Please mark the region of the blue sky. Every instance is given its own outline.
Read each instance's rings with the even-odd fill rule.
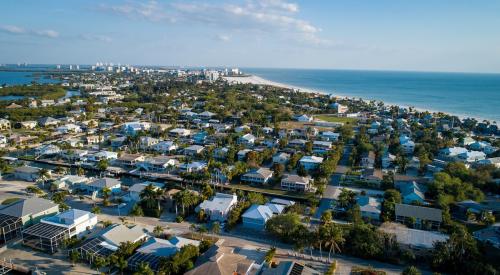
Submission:
[[[70,0],[37,1],[18,0],[0,2],[0,63],[56,63],[92,64],[98,61],[131,64],[195,66],[218,66],[398,70],[486,72],[500,72],[500,0],[420,0],[416,1],[386,0],[306,0],[302,1],[272,0],[236,0],[230,1],[174,0],[142,1],[128,0],[114,1]]]

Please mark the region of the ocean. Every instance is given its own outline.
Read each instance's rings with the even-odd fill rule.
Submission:
[[[403,106],[410,106],[431,111],[440,111],[465,117],[472,117],[480,119],[486,119],[500,122],[500,74],[452,73],[422,72],[337,70],[299,69],[284,69],[242,68],[243,72],[261,77],[268,80],[276,82],[341,96],[346,96],[374,100],[378,100],[388,103]]]
[[[31,84],[32,81],[42,84],[47,83],[58,83],[58,80],[45,78],[43,75],[35,75],[31,72],[17,71],[0,71],[0,85],[18,85]]]

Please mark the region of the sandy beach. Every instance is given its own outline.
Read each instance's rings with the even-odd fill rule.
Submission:
[[[234,77],[222,77],[230,83],[250,84],[261,85],[266,85],[289,89],[293,90],[297,90],[300,92],[315,93],[333,95],[340,98],[359,99],[359,97],[355,97],[336,93],[328,93],[324,91],[310,89],[308,88],[299,87],[282,83],[271,81],[258,76],[253,75]],[[398,106],[402,108],[407,108],[411,107],[415,110],[421,112],[427,111],[431,113],[447,113],[442,111],[432,110],[424,108],[420,108],[408,105],[399,104],[378,100],[374,100],[378,102],[382,102],[386,105],[391,106]],[[474,118],[479,121],[488,120],[480,117],[461,114],[454,114],[448,113],[449,114],[454,115],[462,119],[470,118]],[[371,99],[361,98],[363,101],[368,102],[372,101]]]
[[[248,84],[263,85],[275,86],[277,87],[301,91],[299,92],[316,93],[327,94],[326,92],[322,91],[305,88],[299,87],[294,86],[277,82],[275,82],[253,75],[248,75],[250,76],[230,77],[222,77],[230,83]]]

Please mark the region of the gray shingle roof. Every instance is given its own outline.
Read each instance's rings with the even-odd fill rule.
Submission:
[[[0,213],[16,217],[23,217],[34,214],[42,212],[52,208],[58,205],[49,200],[44,199],[35,197],[33,197],[13,203],[0,210]]]
[[[413,217],[424,220],[436,221],[437,222],[442,222],[442,210],[434,208],[424,207],[412,205],[404,204],[395,204],[395,210],[396,216]]]

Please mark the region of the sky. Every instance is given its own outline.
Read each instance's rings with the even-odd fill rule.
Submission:
[[[141,65],[190,66],[215,67],[226,66],[245,67],[391,70],[484,72],[500,73],[500,0],[418,0],[412,1],[390,0],[216,0],[166,0],[148,1],[126,0],[103,1],[87,0],[64,0],[40,1],[17,0],[13,1],[0,1],[0,64],[24,62],[36,64],[93,64],[100,62]]]

